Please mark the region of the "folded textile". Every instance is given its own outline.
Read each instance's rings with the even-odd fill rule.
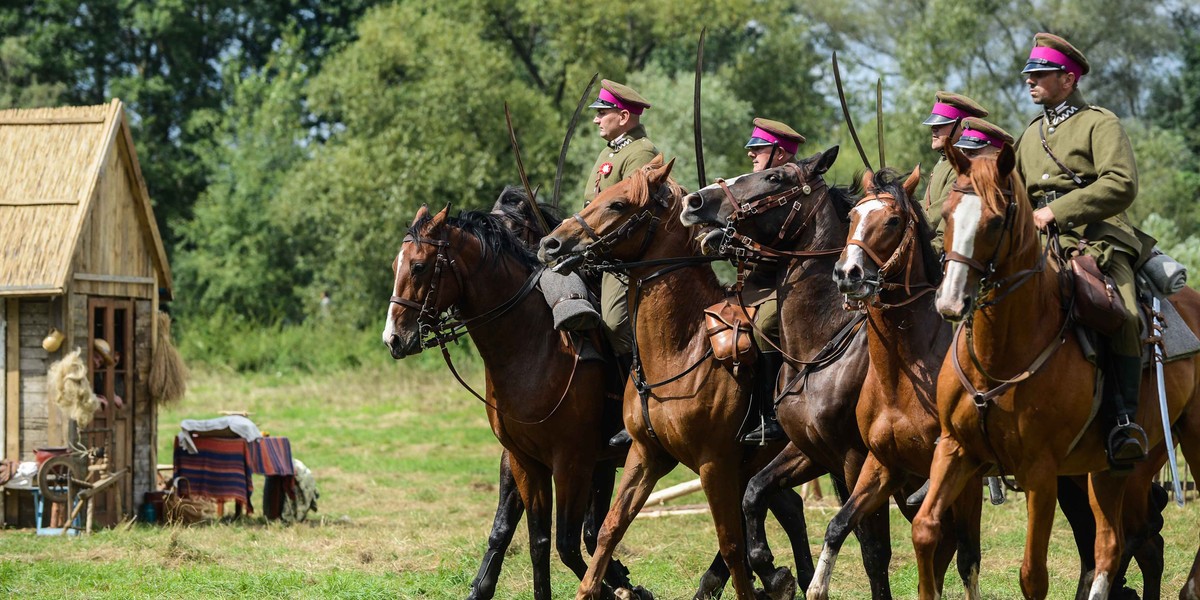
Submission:
[[[245,444],[246,452],[246,462],[251,472],[271,476],[291,476],[295,474],[289,439],[285,437],[264,437],[256,441]]]
[[[542,272],[539,283],[546,301],[552,309],[555,328],[564,331],[582,331],[600,326],[601,316],[589,299],[589,294],[585,283],[579,273],[560,274],[547,269]]]
[[[1187,277],[1186,267],[1166,254],[1156,253],[1141,267],[1141,272],[1159,291],[1168,296],[1176,293],[1186,287]]]
[[[195,453],[196,449],[189,432],[196,433],[218,431],[226,429],[248,442],[252,442],[261,438],[261,433],[256,425],[248,418],[238,415],[232,415],[217,418],[202,420],[186,419],[181,422],[181,433],[177,435],[177,439],[181,446],[190,453]]]
[[[251,473],[246,460],[246,442],[240,438],[200,438],[192,439],[197,452],[193,454],[187,452],[176,443],[174,454],[174,465],[177,491],[185,497],[197,496],[210,498],[216,501],[236,501],[245,506],[249,515],[253,510],[249,499],[252,490]]]

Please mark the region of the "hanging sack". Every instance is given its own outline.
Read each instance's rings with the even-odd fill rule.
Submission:
[[[1072,315],[1076,321],[1107,336],[1111,336],[1121,327],[1125,320],[1126,311],[1113,279],[1101,271],[1095,258],[1082,252],[1085,241],[1081,240],[1079,253],[1070,259],[1070,265],[1073,273],[1075,296],[1072,306]]]
[[[754,343],[751,322],[758,307],[746,307],[726,299],[704,310],[707,335],[713,350],[713,357],[727,367],[735,369],[740,366],[753,364],[757,356],[757,349]]]

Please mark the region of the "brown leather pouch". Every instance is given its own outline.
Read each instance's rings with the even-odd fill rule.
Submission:
[[[1074,277],[1075,296],[1072,309],[1073,315],[1076,321],[1105,335],[1111,335],[1117,331],[1124,322],[1126,312],[1122,300],[1113,280],[1101,271],[1094,257],[1081,253],[1069,259]]]
[[[744,307],[728,298],[704,310],[707,336],[713,349],[714,358],[726,366],[732,368],[752,364],[756,360],[758,351],[753,339],[751,323],[757,307]]]

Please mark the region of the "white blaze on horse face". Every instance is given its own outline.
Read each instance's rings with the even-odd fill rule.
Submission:
[[[952,215],[954,223],[952,251],[968,258],[973,256],[976,238],[982,214],[982,200],[978,195],[967,194],[961,198]],[[969,267],[960,261],[947,261],[946,272],[939,295],[939,310],[943,301],[950,307],[961,307],[964,302],[969,271]]]
[[[858,217],[857,225],[851,236],[851,240],[861,242],[865,241],[867,217],[873,211],[884,209],[886,206],[882,200],[874,199],[861,203],[852,210]],[[857,265],[865,270],[866,264],[866,255],[863,249],[857,245],[847,245],[844,267]]]
[[[388,344],[391,337],[397,333],[394,326],[392,315],[392,310],[396,305],[389,303],[385,321],[385,327],[382,335],[382,339],[385,344]],[[401,272],[403,265],[403,249],[398,254],[395,261],[396,267],[396,275]]]

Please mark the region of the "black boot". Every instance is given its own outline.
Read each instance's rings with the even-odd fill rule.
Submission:
[[[1110,465],[1115,471],[1128,471],[1134,464],[1146,458],[1148,442],[1146,434],[1142,428],[1132,420],[1137,408],[1142,370],[1142,357],[1121,355],[1113,353],[1110,357],[1110,369],[1105,378],[1104,398],[1115,415],[1115,424],[1107,437],[1107,447]]]
[[[752,445],[764,445],[768,443],[787,440],[786,434],[779,424],[775,414],[774,395],[779,371],[783,363],[782,355],[778,352],[762,352],[759,358],[755,373],[753,396],[753,401],[758,407],[760,418],[760,425],[740,438],[740,443]]]
[[[622,384],[620,387],[622,393],[632,367],[632,354],[621,354],[616,357],[618,375]],[[632,439],[627,429],[623,428],[608,440],[608,446],[615,448],[628,448],[632,443]],[[618,394],[618,398],[622,397]]]

